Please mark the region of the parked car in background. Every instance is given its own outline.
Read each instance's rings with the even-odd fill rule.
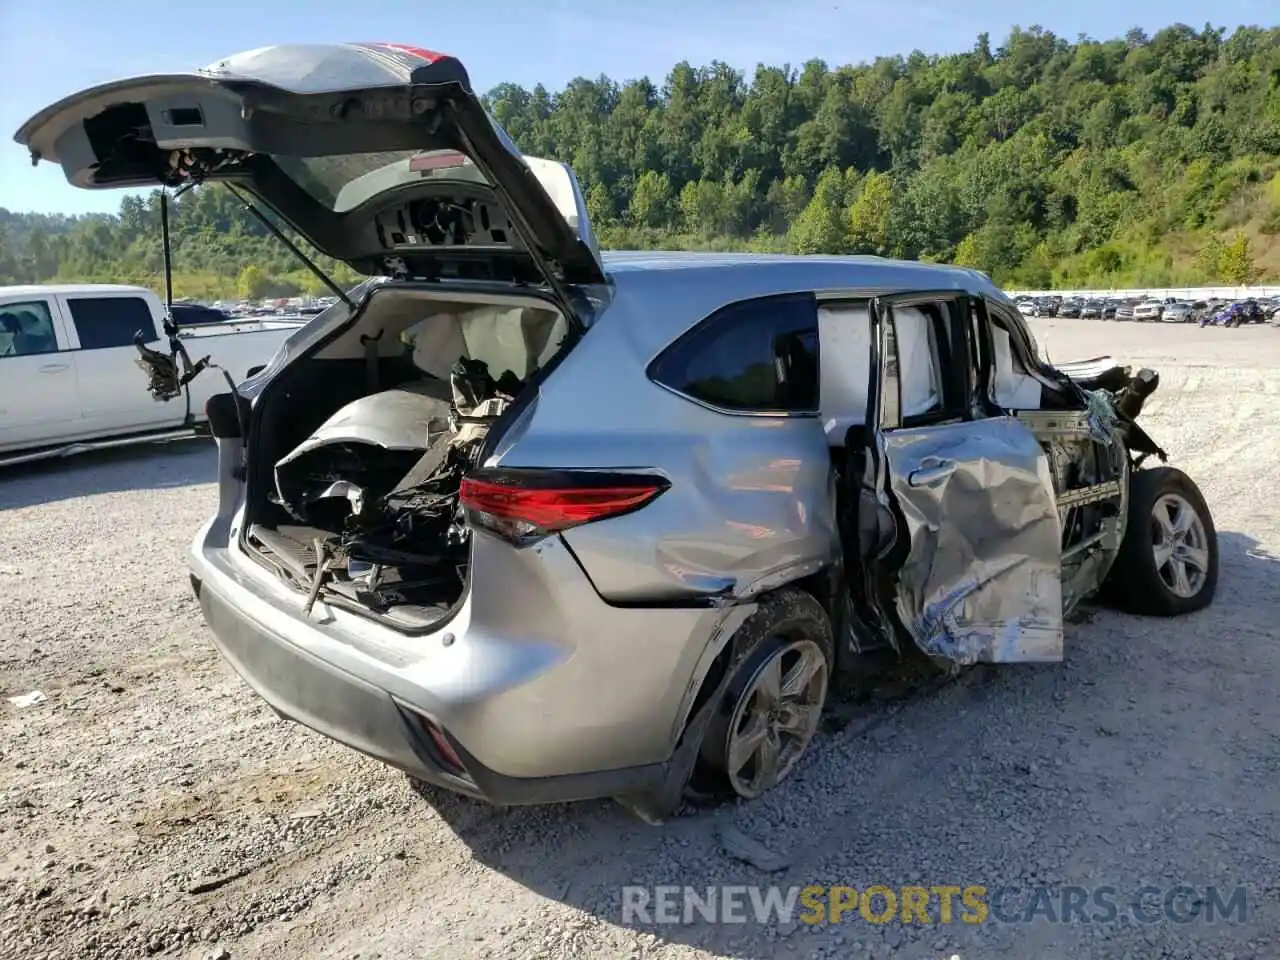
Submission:
[[[1159,319],[1164,322],[1179,323],[1189,322],[1192,317],[1192,305],[1184,301],[1175,301],[1165,305]]]
[[[1029,298],[1023,298],[1016,302],[1017,308],[1022,315],[1027,316],[1035,316],[1035,302]]]
[[[140,354],[136,342],[157,347],[164,339],[164,307],[153,291],[140,287],[99,284],[0,287],[0,466],[98,448],[188,434],[205,420],[205,402],[227,386],[216,372],[207,372],[185,387],[186,404],[158,403],[137,370]],[[241,325],[225,321],[180,325],[177,339],[197,361],[206,355],[236,380],[244,379],[253,368],[265,365],[299,324]]]
[[[1114,318],[1117,321],[1130,321],[1135,319],[1135,306],[1132,302],[1126,301],[1122,301],[1115,307]]]
[[[1103,308],[1103,302],[1097,299],[1088,299],[1081,304],[1079,315],[1081,319],[1097,319],[1101,317]]]
[[[18,138],[77,184],[168,182],[175,169],[242,182],[324,254],[375,277],[298,332],[265,371],[209,402],[220,459],[217,511],[191,544],[191,583],[221,654],[278,713],[440,787],[505,804],[615,797],[650,820],[678,809],[685,787],[750,800],[787,777],[811,745],[837,671],[857,676],[877,650],[954,671],[977,662],[1061,662],[1065,618],[1083,598],[1104,591],[1132,611],[1168,617],[1207,607],[1217,590],[1218,549],[1212,516],[1192,478],[1144,458],[1167,455],[1136,421],[1159,377],[1106,361],[1051,367],[1013,303],[978,271],[884,259],[680,253],[599,253],[578,181],[566,165],[522,156],[485,109],[457,59],[388,43],[267,47],[222,59],[212,71],[133,78],[79,93],[40,112]],[[441,234],[394,235],[374,228],[422,207],[447,213],[480,206]],[[321,148],[341,204],[310,197],[296,179]],[[179,110],[204,119],[199,129],[170,130],[159,119]]]
[[[1075,298],[1066,298],[1059,307],[1057,314],[1059,317],[1075,319],[1080,317],[1081,311],[1081,301]]]
[[[1117,319],[1117,311],[1124,301],[1115,299],[1111,299],[1105,301],[1102,305],[1100,312],[1101,319],[1106,320],[1113,320]]]
[[[227,323],[232,319],[229,314],[218,308],[190,302],[175,302],[170,307],[170,316],[179,327],[203,325],[213,323]]]
[[[1133,309],[1133,319],[1137,321],[1143,321],[1147,322],[1160,320],[1166,305],[1159,300],[1147,300],[1136,305]]]

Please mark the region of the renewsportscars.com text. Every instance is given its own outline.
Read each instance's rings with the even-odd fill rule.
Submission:
[[[1243,887],[1146,886],[1125,890],[1116,887],[1042,886],[1032,887],[969,885],[898,886],[876,884],[865,887],[812,885],[787,887],[742,885],[627,887],[621,889],[621,920],[624,926],[711,923],[799,923],[811,925],[854,922],[934,925],[999,923],[1104,924],[1120,922],[1123,916],[1137,923],[1245,922],[1247,915],[1247,894]]]

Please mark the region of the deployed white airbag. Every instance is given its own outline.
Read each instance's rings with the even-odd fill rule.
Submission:
[[[1015,410],[1039,409],[1042,390],[1039,381],[1022,370],[1013,352],[1009,332],[992,323],[991,328],[993,338],[995,366],[993,390],[995,403],[1006,409]]]
[[[820,383],[820,412],[829,445],[843,446],[848,427],[866,422],[870,378],[871,334],[869,313],[866,306],[850,304],[819,305],[818,316],[819,338],[821,346]],[[939,395],[931,336],[931,324],[919,308],[899,307],[894,310],[899,357],[903,417],[926,412],[937,405]]]
[[[449,430],[450,388],[446,380],[424,380],[363,397],[342,407],[291,452],[277,462],[277,468],[286,465],[306,453],[326,444],[348,442],[371,444],[392,450],[425,449],[433,437]]]

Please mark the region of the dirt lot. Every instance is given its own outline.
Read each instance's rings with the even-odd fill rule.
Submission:
[[[977,669],[951,685],[849,707],[794,777],[766,799],[647,828],[609,802],[503,811],[456,799],[423,800],[396,774],[273,716],[213,653],[185,578],[184,549],[214,500],[212,449],[201,443],[44,466],[0,477],[0,694],[47,693],[47,702],[21,709],[0,700],[0,956],[17,958],[170,956],[199,958],[710,957],[1273,958],[1280,955],[1280,522],[1274,499],[1280,468],[1280,329],[1216,330],[1078,321],[1041,321],[1037,329],[1054,360],[1110,353],[1159,367],[1163,381],[1144,422],[1203,487],[1221,533],[1222,577],[1216,604],[1204,614],[1169,623],[1097,611],[1069,629],[1067,662],[1056,667]],[[621,885],[716,883],[987,886],[1116,888],[1115,922],[1021,923],[874,925],[852,915],[839,925],[697,923],[631,928],[621,925]],[[1134,922],[1128,897],[1142,886],[1246,889],[1247,916],[1217,923]],[[783,856],[783,870],[769,875],[725,852],[745,834]]]

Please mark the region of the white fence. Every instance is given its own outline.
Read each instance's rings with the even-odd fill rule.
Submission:
[[[1248,287],[1153,288],[1140,289],[1078,290],[1013,290],[1005,291],[1011,296],[1043,296],[1058,295],[1124,299],[1146,297],[1161,299],[1169,297],[1190,300],[1223,299],[1238,300],[1250,298],[1280,297],[1280,286]]]

